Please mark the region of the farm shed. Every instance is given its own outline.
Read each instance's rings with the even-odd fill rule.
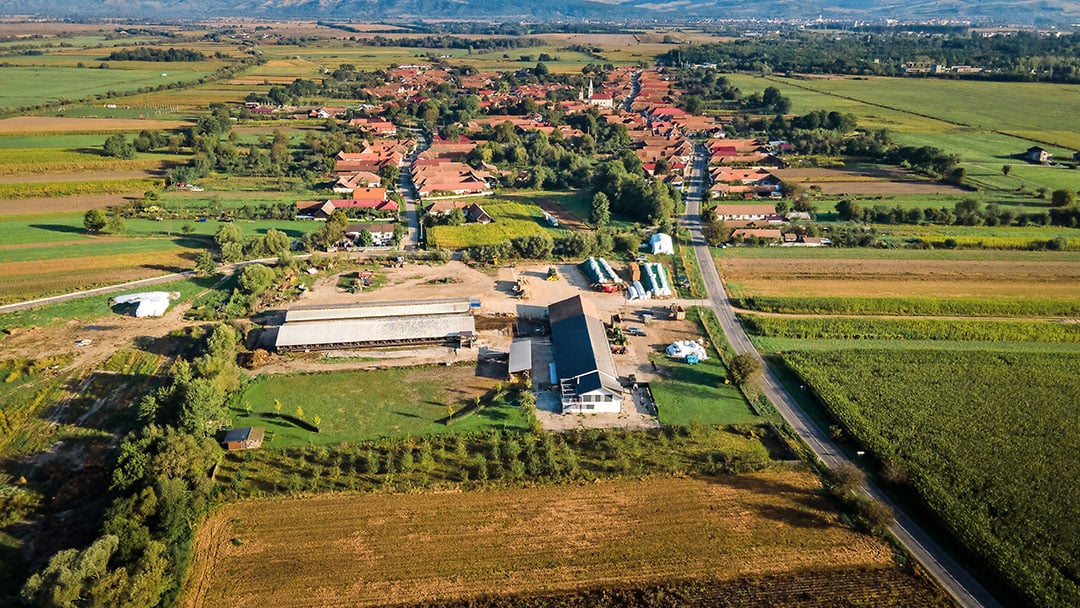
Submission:
[[[522,339],[513,341],[510,346],[508,375],[511,381],[517,378],[525,379],[531,375],[532,363],[532,339]]]
[[[417,315],[287,323],[279,328],[275,346],[279,352],[387,346],[414,344],[433,344],[471,342],[476,330],[474,317],[470,314],[453,315]]]
[[[244,428],[230,430],[226,432],[221,442],[225,449],[231,451],[237,450],[254,449],[260,448],[264,438],[264,427],[246,427]]]
[[[618,377],[605,330],[593,304],[579,295],[550,305],[549,310],[556,372],[561,392],[562,413],[617,413],[621,411],[623,392]]]
[[[471,301],[466,299],[442,299],[406,303],[386,302],[316,306],[298,306],[286,311],[285,323],[308,321],[374,318],[402,316],[468,314],[473,307]]]

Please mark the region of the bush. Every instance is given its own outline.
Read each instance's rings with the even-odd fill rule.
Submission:
[[[728,365],[728,370],[733,381],[740,386],[750,382],[762,371],[762,366],[759,360],[750,353],[741,353],[733,357]]]
[[[830,469],[828,477],[830,485],[830,489],[835,496],[843,498],[851,495],[855,493],[862,487],[865,482],[865,476],[861,469],[849,462],[845,461]]]

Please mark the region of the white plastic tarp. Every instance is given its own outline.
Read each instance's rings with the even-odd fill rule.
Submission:
[[[133,315],[137,317],[158,317],[163,315],[168,308],[172,295],[168,292],[145,292],[118,296],[113,300],[117,304],[138,304]]]
[[[673,243],[671,238],[669,235],[661,233],[656,233],[651,236],[650,243],[653,254],[674,254]]]

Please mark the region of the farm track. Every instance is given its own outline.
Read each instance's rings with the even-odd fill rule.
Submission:
[[[692,240],[712,306],[727,338],[737,352],[751,354],[764,366],[765,373],[761,388],[785,420],[802,439],[819,460],[831,468],[843,463],[853,464],[833,442],[828,433],[817,425],[787,391],[761,357],[737,319],[702,231],[702,222],[700,213],[702,182],[707,160],[700,147],[694,162],[687,198],[686,212],[681,222],[692,233]],[[906,513],[871,481],[863,489],[866,493],[890,507],[897,516],[891,530],[898,540],[929,573],[965,608],[997,608],[1001,605],[972,574],[963,567]]]

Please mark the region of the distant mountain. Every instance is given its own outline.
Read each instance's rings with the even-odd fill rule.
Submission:
[[[813,19],[820,16],[826,19],[947,19],[1002,23],[1068,24],[1080,23],[1080,0],[643,0],[126,0],[0,0],[0,15],[25,15],[84,18],[187,19],[230,16],[365,21],[434,19],[533,20],[580,20],[584,19],[625,20],[679,20],[701,18]]]

